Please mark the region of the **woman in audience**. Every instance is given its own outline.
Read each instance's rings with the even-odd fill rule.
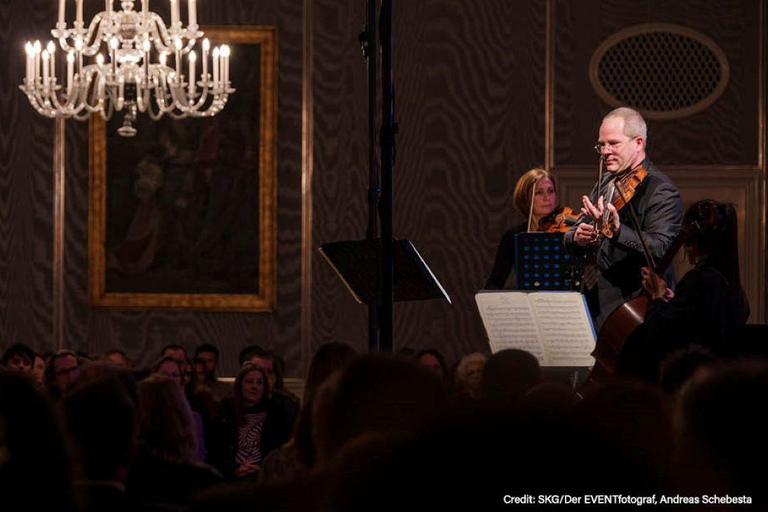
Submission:
[[[152,374],[162,376],[168,378],[179,387],[179,389],[184,390],[182,383],[182,370],[177,360],[171,356],[167,355],[158,360],[152,367]],[[195,462],[203,462],[206,458],[206,437],[205,420],[199,412],[192,410],[192,420],[197,440],[197,454],[195,458]],[[190,395],[184,394],[187,401],[191,408],[190,399]],[[203,406],[202,410],[205,411],[207,407]]]
[[[266,373],[260,366],[246,363],[241,369],[235,381],[233,397],[226,398],[220,402],[213,428],[213,433],[210,444],[209,460],[227,477],[243,478],[256,476],[260,470],[262,462],[268,454],[288,441],[290,430],[284,414],[269,398],[269,384]]]
[[[456,369],[455,376],[455,391],[458,397],[463,397],[476,400],[480,397],[483,369],[487,360],[486,356],[479,352],[474,352],[463,357],[460,361]]]
[[[201,487],[215,483],[222,480],[212,468],[196,464],[198,443],[192,412],[181,388],[170,379],[156,374],[149,377],[139,384],[139,447],[129,475],[128,491],[135,499],[145,502],[159,502],[183,505],[187,503],[190,494]]]
[[[357,354],[353,348],[344,343],[329,343],[321,346],[313,358],[306,379],[303,399],[303,405],[298,415],[291,440],[266,458],[259,476],[259,481],[270,481],[295,479],[303,477],[315,465],[315,447],[313,441],[312,410],[317,389],[331,376],[338,373],[348,366]]]

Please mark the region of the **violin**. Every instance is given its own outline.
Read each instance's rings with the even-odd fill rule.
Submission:
[[[549,233],[558,232],[564,233],[570,230],[574,226],[581,216],[580,212],[578,212],[568,207],[564,207],[542,219],[538,226],[537,232],[545,232]]]
[[[632,200],[640,184],[645,180],[648,175],[647,170],[642,165],[630,170],[615,178],[613,195],[609,199],[610,203],[614,206],[617,212]],[[607,218],[608,214],[607,208],[602,224],[602,229],[599,231],[607,238],[611,238],[614,234],[610,223]],[[634,211],[630,208],[630,215],[634,218]]]

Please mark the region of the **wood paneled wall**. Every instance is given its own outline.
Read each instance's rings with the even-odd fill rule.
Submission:
[[[395,347],[437,347],[452,361],[462,354],[488,348],[472,296],[487,280],[501,233],[521,220],[511,207],[510,194],[518,177],[530,167],[544,164],[549,150],[568,202],[581,193],[594,160],[591,150],[600,118],[608,109],[590,88],[586,66],[592,51],[605,37],[631,24],[654,22],[679,23],[709,35],[728,53],[732,81],[720,100],[706,110],[685,120],[649,122],[652,159],[678,182],[687,200],[728,187],[725,197],[744,204],[744,259],[753,302],[763,315],[765,215],[764,172],[764,103],[759,103],[765,68],[759,54],[765,0],[672,1],[588,0],[487,0],[479,3],[462,0],[400,0],[395,5],[396,113],[399,127],[395,181],[395,234],[412,240],[454,300],[453,306],[439,300],[395,306]],[[200,23],[277,25],[279,31],[278,308],[274,314],[93,310],[87,305],[87,131],[85,125],[67,122],[66,339],[71,348],[95,353],[118,345],[141,364],[154,360],[163,343],[178,342],[190,348],[208,340],[222,347],[225,374],[233,374],[240,348],[255,342],[272,348],[285,357],[290,375],[301,376],[313,349],[323,342],[341,339],[364,351],[367,344],[367,309],[356,304],[314,250],[321,243],[364,237],[367,218],[367,79],[357,37],[364,24],[365,2],[354,0],[213,0],[200,3]],[[4,57],[0,78],[0,348],[21,340],[42,351],[51,349],[52,195],[53,122],[35,114],[17,87],[23,76],[23,41],[45,38],[57,15],[53,0],[0,3],[0,49]],[[312,58],[312,224],[302,227],[302,139],[303,15],[310,14]],[[302,338],[302,251],[311,255],[311,312]],[[554,39],[554,75],[548,75],[546,56],[548,12]],[[553,77],[551,117],[545,118],[546,78]],[[546,129],[553,129],[552,145],[546,147]],[[302,246],[302,234],[311,235],[312,243]]]

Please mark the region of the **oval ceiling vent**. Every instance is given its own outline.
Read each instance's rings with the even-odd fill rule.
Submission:
[[[611,106],[632,106],[649,119],[671,119],[685,117],[704,110],[721,96],[729,80],[729,66],[724,52],[712,39],[698,32],[678,25],[662,24],[647,24],[628,28],[616,33],[603,42],[593,54],[589,68],[590,81],[599,96]]]

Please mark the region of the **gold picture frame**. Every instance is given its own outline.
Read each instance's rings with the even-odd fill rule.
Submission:
[[[230,76],[235,92],[222,112],[213,118],[151,121],[141,114],[136,123],[139,133],[135,139],[120,138],[115,129],[123,118],[117,114],[107,123],[98,116],[92,116],[89,127],[89,304],[94,307],[143,309],[154,308],[265,312],[274,311],[277,301],[277,184],[278,42],[276,26],[215,26],[201,28],[213,45],[225,43],[232,48]]]

